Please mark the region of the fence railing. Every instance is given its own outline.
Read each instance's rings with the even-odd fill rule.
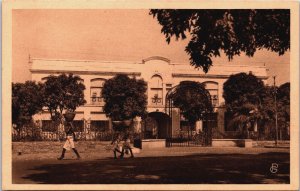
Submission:
[[[48,132],[35,130],[37,131],[34,133],[26,131],[22,131],[19,133],[13,132],[12,136],[12,140],[15,141],[54,141],[61,140],[65,139],[66,135],[58,132]],[[77,140],[82,140],[101,141],[108,141],[112,140],[113,132],[109,130],[107,131],[97,131],[81,132],[75,132],[75,136]]]
[[[170,137],[166,139],[166,147],[185,147],[189,146],[193,147],[200,146],[206,146],[206,138],[204,134],[202,133],[198,133],[196,134],[189,135],[187,134],[180,134],[179,136],[175,137]]]

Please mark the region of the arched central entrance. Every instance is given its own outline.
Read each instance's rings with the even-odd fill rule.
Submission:
[[[152,112],[148,114],[148,115],[142,122],[142,132],[143,130],[144,139],[166,139],[169,131],[169,123],[170,119],[168,115],[164,113],[160,112]]]
[[[172,120],[170,120],[170,126],[173,126],[173,113],[174,109],[178,109],[180,114],[180,122],[179,127],[180,133],[174,137],[172,133],[170,139],[167,140],[167,146],[171,146],[175,143],[184,143],[180,145],[185,145],[187,142],[186,146],[193,145],[207,146],[211,146],[212,142],[212,125],[211,121],[214,121],[215,116],[213,112],[213,107],[211,95],[209,91],[199,82],[191,81],[181,81],[179,85],[173,87],[167,92],[165,101],[166,105],[166,111],[170,116]],[[189,108],[194,107],[193,110],[186,110],[187,114],[193,113],[192,118],[195,117],[200,123],[200,119],[202,120],[203,130],[196,130],[196,125],[194,120],[194,126],[187,121],[186,119],[182,120],[181,116],[182,116],[180,109],[175,107],[174,101],[177,97],[177,103],[181,102],[181,104],[188,105]],[[198,99],[196,103],[190,102],[190,100],[196,100],[194,99],[181,99],[184,98],[192,97],[191,95]],[[193,114],[200,114],[203,116],[198,116]],[[211,89],[214,91],[219,89]]]

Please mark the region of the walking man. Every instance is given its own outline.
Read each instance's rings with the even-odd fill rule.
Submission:
[[[120,148],[120,144],[119,146],[120,142],[120,134],[118,134],[114,136],[114,138],[111,143],[113,145],[114,159],[117,159],[117,152],[120,153],[121,153]]]
[[[72,147],[72,149],[76,155],[78,160],[81,158],[78,152],[75,147],[74,140],[76,140],[75,138],[75,134],[73,128],[73,124],[70,122],[66,122],[65,126],[66,138],[67,136],[66,140],[65,144],[64,144],[61,156],[56,159],[60,160],[64,159],[64,157],[66,150],[70,150]]]

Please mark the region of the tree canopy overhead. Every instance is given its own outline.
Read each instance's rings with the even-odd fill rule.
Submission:
[[[212,57],[220,56],[222,49],[230,61],[236,55],[240,55],[243,51],[249,58],[253,56],[257,49],[265,49],[276,52],[282,56],[286,51],[290,49],[290,10],[286,9],[200,9],[151,9],[149,14],[156,18],[162,27],[161,31],[165,36],[169,44],[173,36],[177,39],[185,39],[188,33],[192,38],[185,49],[190,58],[190,63],[197,68],[200,68],[207,73],[212,64]]]

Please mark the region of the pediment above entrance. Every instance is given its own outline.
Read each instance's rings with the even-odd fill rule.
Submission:
[[[145,64],[152,63],[150,64],[157,63],[161,63],[159,64],[163,63],[168,64],[170,63],[170,60],[167,58],[159,56],[153,56],[142,60],[142,63]]]
[[[154,56],[142,60],[142,64],[141,66],[143,73],[142,71],[142,75],[146,80],[150,81],[152,77],[157,75],[161,77],[163,81],[168,80],[171,76],[171,74],[173,70],[173,66],[170,62],[170,60],[164,57],[158,56]]]

